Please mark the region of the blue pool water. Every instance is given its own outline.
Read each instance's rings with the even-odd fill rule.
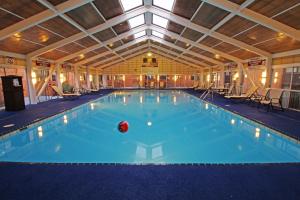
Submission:
[[[259,163],[282,162],[300,162],[300,144],[285,138],[269,129],[200,100],[181,91],[124,91],[114,93],[87,104],[83,105],[76,109],[44,121],[18,133],[0,138],[0,161],[37,162],[76,162],[84,163],[88,162],[99,163]],[[123,120],[129,121],[129,131],[125,134],[121,134],[117,128],[118,123]]]

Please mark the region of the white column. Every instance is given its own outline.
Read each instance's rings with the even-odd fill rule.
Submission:
[[[266,86],[266,88],[270,88],[271,87],[272,77],[272,59],[273,58],[269,57],[267,58],[266,59],[266,77],[267,75],[266,80],[265,88]]]
[[[96,70],[96,75],[95,80],[96,88],[98,91],[99,87],[99,72],[100,71]]]
[[[74,74],[75,88],[77,90],[79,90],[80,84],[79,85],[79,80],[80,78],[79,77],[78,66],[75,65],[74,68]]]
[[[238,63],[238,76],[237,89],[237,93],[240,94],[243,92],[243,87],[242,89],[243,85],[243,65],[242,63]]]
[[[60,78],[61,71],[60,64],[58,63],[55,64],[56,68],[56,79],[57,87],[62,91],[63,91],[62,86],[62,84]]]
[[[197,78],[198,76],[197,80],[198,82],[198,86],[201,86],[202,84],[202,77],[201,73],[197,73]],[[194,82],[195,82],[195,81],[194,80]]]
[[[213,69],[211,66],[209,69],[209,75],[210,79],[208,85],[209,86],[212,82],[213,84],[213,79],[212,75]]]
[[[30,102],[30,104],[37,104],[37,100],[36,93],[34,86],[32,82],[32,62],[31,58],[27,57],[26,58],[26,74],[28,90],[28,94]]]
[[[38,90],[37,97],[41,96],[48,84],[50,79],[51,79],[53,73],[55,69],[55,66],[53,65],[52,64],[49,70],[49,74],[48,77],[46,77],[44,82],[40,90],[39,92]]]
[[[90,74],[90,70],[89,67],[86,67],[86,78],[87,88],[90,89],[91,87],[91,83],[89,78]]]
[[[224,69],[226,67],[222,66],[221,65],[220,78],[220,82],[219,80],[220,84],[219,86],[222,88],[224,88],[225,87],[224,82],[225,81],[224,78],[224,72],[225,74]]]
[[[103,88],[106,88],[107,86],[107,75],[102,75],[102,80]]]

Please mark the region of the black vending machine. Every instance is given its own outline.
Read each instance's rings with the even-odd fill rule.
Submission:
[[[5,76],[1,77],[2,81],[3,92],[4,96],[5,108],[6,111],[16,111],[25,109],[24,95],[23,92],[22,78],[21,76],[17,76],[11,75],[13,76]]]

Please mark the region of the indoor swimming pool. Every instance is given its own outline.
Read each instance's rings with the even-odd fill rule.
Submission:
[[[21,131],[4,136],[0,138],[0,161],[23,162],[70,163],[115,163],[138,164],[219,163],[267,163],[300,162],[300,143],[288,138],[270,129],[201,100],[182,91],[170,90],[161,91],[153,90],[131,90],[115,92],[71,110],[35,124]],[[130,129],[125,133],[121,133],[118,129],[119,121],[127,121]]]

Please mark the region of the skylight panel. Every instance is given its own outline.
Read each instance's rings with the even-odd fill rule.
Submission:
[[[153,15],[153,24],[160,26],[164,28],[167,28],[168,20],[159,16],[155,15]]]
[[[155,37],[163,38],[164,36],[165,35],[156,31],[152,31],[152,35],[157,36]]]
[[[138,38],[146,35],[146,31],[141,31],[141,32],[134,34],[134,38],[137,39]]]
[[[153,5],[160,7],[169,11],[171,11],[173,7],[174,1],[175,0],[153,0]]]
[[[125,12],[132,9],[143,5],[143,0],[120,0],[121,3]]]
[[[132,18],[128,20],[129,23],[131,28],[133,28],[141,25],[145,23],[145,19],[143,14]]]

